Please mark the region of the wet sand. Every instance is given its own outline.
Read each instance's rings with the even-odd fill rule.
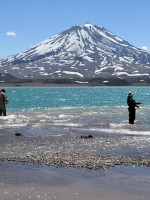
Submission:
[[[150,174],[150,168],[146,167],[121,167],[111,168],[108,170],[99,170],[77,169],[69,167],[59,167],[59,168],[42,165],[25,164],[9,162],[0,162],[0,169],[1,173],[0,180],[0,189],[1,199],[4,200],[14,199],[19,200],[25,200],[30,199],[35,200],[39,199],[44,200],[94,200],[114,200],[118,199],[125,200],[149,200]]]

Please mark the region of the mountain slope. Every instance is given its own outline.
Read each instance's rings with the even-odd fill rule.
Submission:
[[[90,24],[86,24],[83,26],[74,26],[65,31],[61,32],[60,34],[56,35],[51,38],[44,41],[25,51],[13,56],[10,56],[0,60],[1,73],[8,73],[19,78],[38,79],[62,79],[67,78],[74,79],[78,78],[85,79],[83,78],[112,77],[119,77],[123,78],[130,77],[149,77],[150,73],[150,52],[137,48],[133,46],[126,41],[118,37],[104,28],[96,26]]]

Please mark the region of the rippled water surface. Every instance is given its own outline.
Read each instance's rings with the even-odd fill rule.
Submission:
[[[45,200],[78,200],[76,199],[85,200],[114,200],[118,199],[125,200],[136,200],[140,199],[145,200],[149,200],[150,172],[149,168],[143,167],[122,167],[111,169],[107,171],[95,170],[95,171],[83,169],[63,168],[59,168],[36,165],[28,165],[8,163],[0,163],[0,170],[2,173],[0,177],[0,192],[2,200],[9,200],[13,199],[22,200],[38,200],[36,199]]]
[[[7,107],[7,112],[8,116],[4,117],[0,117],[0,141],[1,157],[6,156],[12,156],[26,154],[35,154],[47,152],[66,151],[74,151],[90,153],[110,155],[114,154],[126,156],[150,158],[150,152],[149,148],[150,144],[150,92],[149,87],[82,87],[78,88],[70,87],[66,88],[62,87],[39,88],[18,88],[7,88],[7,94],[10,101]],[[140,101],[143,103],[137,111],[137,117],[134,125],[128,125],[128,108],[126,104],[127,95],[129,91],[133,91],[135,100]],[[80,135],[93,135],[92,140],[81,140]],[[13,135],[17,132],[22,133],[23,137],[17,138]]]
[[[38,133],[47,131],[48,134],[69,133],[67,134],[76,133],[88,133],[86,134],[94,133],[117,134],[150,135],[150,123],[149,125],[150,117],[150,92],[149,87],[84,87],[79,88],[69,87],[68,88],[62,87],[56,88],[48,88],[7,88],[8,97],[10,101],[7,107],[8,117],[0,117],[0,129],[8,129],[21,131],[30,130],[33,134],[34,130]],[[133,91],[135,100],[143,103],[139,109],[137,109],[137,114],[135,126],[128,125],[128,112],[126,102],[128,91]]]

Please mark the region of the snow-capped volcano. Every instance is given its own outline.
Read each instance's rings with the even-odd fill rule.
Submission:
[[[85,78],[108,77],[120,77],[124,78],[129,77],[149,77],[150,73],[150,52],[137,48],[133,46],[126,41],[118,37],[114,34],[110,32],[106,29],[102,27],[95,26],[87,23],[83,26],[74,26],[64,31],[57,35],[38,44],[27,50],[16,55],[7,57],[0,60],[0,70],[2,74],[7,73],[18,78],[38,79],[59,79],[68,78],[72,79],[77,78]]]

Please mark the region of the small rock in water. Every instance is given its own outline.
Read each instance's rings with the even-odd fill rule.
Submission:
[[[93,136],[91,135],[87,135],[89,136],[81,136],[81,138],[88,139],[93,138]]]
[[[20,133],[15,133],[15,136],[22,136],[22,134]]]

